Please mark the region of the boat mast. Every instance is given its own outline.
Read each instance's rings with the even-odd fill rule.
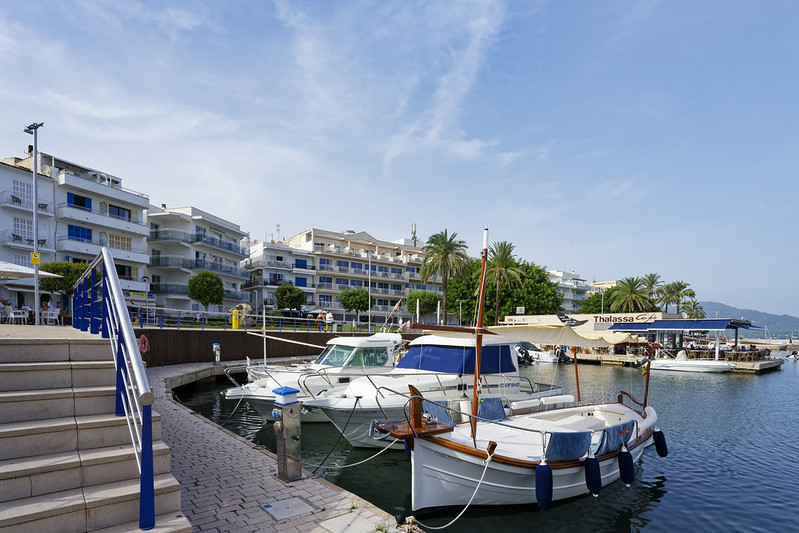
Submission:
[[[476,433],[478,406],[479,402],[478,393],[478,387],[480,379],[482,341],[482,333],[484,321],[485,291],[486,268],[488,251],[487,247],[488,235],[488,228],[484,228],[483,245],[481,252],[481,270],[479,286],[477,322],[476,327],[476,345],[473,394],[472,407],[472,417],[470,418],[472,439],[476,441]]]

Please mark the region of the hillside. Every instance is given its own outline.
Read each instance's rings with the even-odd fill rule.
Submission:
[[[742,309],[726,305],[722,303],[703,300],[700,304],[709,318],[717,317],[722,318],[742,318],[753,321],[756,326],[765,326],[771,338],[780,338],[799,338],[799,317],[772,314],[750,309]],[[765,336],[765,331],[753,330],[742,334],[750,338],[759,338]]]

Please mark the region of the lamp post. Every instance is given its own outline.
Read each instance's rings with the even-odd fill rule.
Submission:
[[[462,304],[463,300],[457,300],[459,304],[459,326],[462,326]]]
[[[368,260],[368,282],[367,280],[368,288],[368,320],[367,326],[369,334],[371,331],[371,250],[367,250]]]
[[[35,324],[39,325],[40,319],[39,269],[38,232],[38,148],[37,143],[38,139],[37,130],[44,125],[41,123],[32,123],[23,130],[25,133],[32,134],[34,139],[33,148],[33,201],[32,205],[33,217],[33,254],[37,256],[37,260],[33,263],[34,269],[34,290]]]
[[[605,313],[604,312],[604,291],[601,287],[600,289],[601,297],[601,314]]]

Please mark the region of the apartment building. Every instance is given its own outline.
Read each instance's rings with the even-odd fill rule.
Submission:
[[[122,287],[129,302],[133,304],[146,302],[147,288],[144,269],[149,259],[146,249],[147,225],[143,214],[150,202],[146,194],[123,188],[121,178],[106,172],[38,152],[38,177],[36,205],[38,222],[38,248],[42,263],[55,261],[86,262],[92,260],[104,245],[109,247],[114,257]],[[31,266],[31,253],[34,249],[33,208],[33,154],[23,158],[11,157],[3,159],[0,165],[0,228],[0,259],[20,265]],[[15,305],[36,305],[33,301],[34,288],[31,279],[4,285],[5,295]]]
[[[208,310],[213,312],[226,311],[240,303],[250,303],[250,294],[242,291],[242,286],[249,280],[250,272],[239,265],[247,255],[247,249],[239,244],[247,235],[238,225],[194,207],[169,208],[164,204],[159,207],[150,205],[146,213],[149,224],[149,256],[148,273],[151,293],[155,299],[155,305],[170,309],[200,311],[203,307],[188,297],[188,279],[204,269],[217,273],[224,283],[224,300],[221,306],[211,305]]]
[[[379,240],[367,233],[349,230],[340,232],[311,228],[286,239],[283,243],[293,250],[300,250],[313,255],[315,267],[315,293],[314,305],[324,309],[330,309],[337,320],[351,321],[357,318],[356,313],[345,311],[337,296],[344,290],[362,288],[369,291],[373,300],[373,306],[360,320],[366,320],[370,314],[373,322],[380,323],[390,316],[397,303],[405,298],[410,291],[421,290],[442,294],[443,288],[440,277],[432,282],[422,282],[420,272],[424,256],[421,249],[408,240],[401,240],[392,242]],[[405,320],[411,317],[401,304],[391,320],[400,316]]]
[[[243,284],[243,289],[251,294],[251,304],[255,312],[267,311],[276,309],[275,291],[282,285],[291,284],[303,290],[308,308],[316,306],[316,280],[315,257],[312,252],[292,247],[283,242],[256,242],[249,246],[249,258],[242,261],[242,267],[249,271],[251,277]]]
[[[566,313],[573,313],[579,311],[581,304],[580,302],[587,297],[590,287],[587,281],[574,272],[568,272],[561,270],[548,270],[547,272],[551,281],[557,284],[557,291],[563,295],[563,308]]]

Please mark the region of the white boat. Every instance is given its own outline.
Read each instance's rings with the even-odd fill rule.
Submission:
[[[474,388],[475,339],[425,335],[410,342],[408,350],[394,369],[385,374],[352,380],[349,384],[329,390],[313,399],[305,399],[302,403],[305,408],[321,409],[354,447],[385,447],[385,440],[376,440],[371,429],[374,420],[405,420],[409,385],[413,385],[429,399],[458,411],[471,411],[471,392]],[[539,406],[538,401],[543,400],[553,407],[562,396],[562,388],[558,385],[533,383],[520,375],[513,351],[514,340],[483,340],[480,378],[481,398],[496,398],[501,401],[500,410],[507,406],[509,412],[523,412]],[[533,408],[525,403],[531,400],[536,402]]]
[[[494,409],[494,416],[479,415],[477,406],[482,395],[475,391],[469,421],[458,423],[449,421],[447,410],[431,403],[423,392],[411,388],[410,415],[407,421],[376,424],[375,429],[405,441],[411,455],[411,505],[414,512],[424,509],[448,506],[537,504],[544,509],[553,501],[598,492],[603,486],[620,479],[629,484],[633,482],[635,461],[639,459],[645,447],[654,440],[661,455],[668,453],[661,433],[656,427],[657,415],[653,407],[639,404],[638,409],[622,404],[622,394],[612,403],[566,406],[551,410],[506,415]],[[483,328],[487,229],[483,244],[481,276],[475,346],[481,347],[483,334],[496,333],[504,328]],[[559,333],[573,337],[568,346],[596,346],[598,341],[581,337],[564,324],[560,331],[539,329],[542,339]],[[562,344],[537,341],[535,326],[529,326],[530,341],[545,344]],[[523,328],[504,330],[517,336],[525,332]],[[476,360],[481,362],[482,354],[478,348]],[[483,403],[495,403],[495,399],[483,399]]]
[[[378,333],[370,336],[354,337],[337,337],[329,340],[323,352],[311,363],[288,366],[272,365],[248,366],[247,371],[252,380],[243,385],[227,389],[222,393],[227,400],[245,399],[266,419],[270,419],[275,397],[273,390],[285,386],[291,387],[301,391],[297,398],[301,400],[319,394],[326,390],[364,376],[385,373],[393,369],[403,341],[401,334],[391,333]],[[319,411],[303,409],[301,416],[302,422],[328,422],[327,418]]]
[[[514,347],[520,364],[530,364],[534,362],[542,362],[557,363],[564,359],[562,352],[559,350],[542,350],[534,344],[526,341],[515,343]]]
[[[651,370],[661,370],[691,372],[705,372],[709,373],[730,371],[736,367],[734,363],[718,359],[706,359],[688,358],[685,350],[680,350],[675,357],[670,357],[664,352],[659,352],[660,356],[657,357],[650,362],[650,366]]]

